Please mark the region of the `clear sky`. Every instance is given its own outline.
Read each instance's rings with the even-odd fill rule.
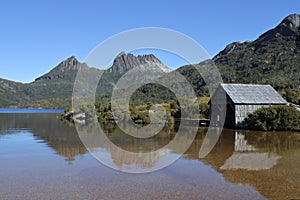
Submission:
[[[275,26],[286,16],[293,13],[299,13],[300,5],[300,0],[253,0],[249,1],[233,0],[222,1],[212,0],[186,0],[182,1],[170,0],[157,0],[137,1],[129,0],[125,1],[107,0],[103,1],[63,0],[29,0],[25,1],[19,0],[1,0],[0,5],[0,78],[23,82],[31,82],[37,77],[47,72],[63,60],[72,55],[76,56],[79,61],[83,61],[90,51],[102,41],[115,34],[129,29],[145,27],[160,27],[172,29],[183,33],[194,39],[205,48],[210,55],[214,56],[228,44],[234,41],[255,40],[259,35]],[[177,67],[183,63],[178,62],[158,57],[170,67]]]

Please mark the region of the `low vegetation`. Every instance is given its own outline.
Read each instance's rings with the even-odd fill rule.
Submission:
[[[293,103],[299,105],[300,105],[300,89],[286,89],[284,93],[283,92],[283,96],[288,102]]]
[[[300,123],[300,113],[297,109],[292,106],[271,106],[269,107],[264,107],[257,110],[252,113],[249,113],[248,116],[245,121],[247,126],[247,128],[255,130],[269,131],[273,131],[284,130],[293,129],[298,127]]]
[[[179,102],[175,100],[172,100],[168,102],[163,102],[158,104],[153,103],[141,104],[131,103],[129,108],[130,110],[130,117],[136,124],[140,124],[142,126],[149,124],[151,121],[149,113],[152,106],[160,105],[165,109],[167,117],[167,123],[174,123],[175,118],[181,118],[181,110]],[[100,123],[114,122],[114,120],[128,121],[124,113],[120,115],[117,119],[113,116],[111,105],[110,103],[103,103],[100,101],[96,101],[93,109],[90,108],[90,106],[83,105],[77,113],[86,113],[88,119],[91,109],[94,115],[95,113]],[[193,116],[203,118],[209,118],[209,107],[208,103],[209,97],[202,97],[198,99],[199,107],[199,112],[194,110],[189,111],[189,114],[193,114]],[[69,121],[73,119],[69,118],[74,114],[72,109],[68,108],[62,115],[62,119],[63,118]]]
[[[12,105],[9,107],[27,108],[48,108],[61,109],[70,110],[71,106],[71,99],[58,99],[57,98],[53,99],[43,100],[30,102],[15,104],[16,105]]]

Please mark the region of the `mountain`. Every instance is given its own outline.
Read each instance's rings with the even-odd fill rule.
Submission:
[[[212,60],[218,68],[225,83],[245,83],[270,84],[276,89],[290,102],[300,104],[300,14],[292,14],[283,19],[276,27],[264,33],[255,40],[254,41],[238,42],[234,42],[228,45],[212,59]],[[180,67],[177,71],[184,75],[194,87],[195,90],[198,95],[208,94],[204,81],[193,66],[188,65]],[[204,66],[207,62],[207,60],[196,65],[198,67]]]
[[[228,45],[218,54],[213,59],[213,60],[220,70],[225,82],[257,83],[267,83],[272,85],[277,88],[297,87],[300,86],[300,15],[296,14],[292,14],[283,19],[279,25],[263,34],[253,41],[241,42],[235,42]]]
[[[45,81],[52,80],[66,80],[64,81],[74,80],[76,76],[77,71],[80,70],[87,70],[89,67],[85,64],[87,63],[81,63],[77,60],[75,56],[72,56],[63,61],[54,68],[49,72],[35,79],[35,82]]]
[[[72,95],[73,87],[78,70],[100,70],[98,69],[88,67],[86,63],[82,63],[77,60],[75,56],[71,56],[60,63],[49,72],[37,78],[33,82],[24,84],[2,79],[0,79],[0,107],[18,104],[24,105],[28,102],[33,102],[47,100],[57,102],[57,100],[69,100]],[[136,56],[132,54],[126,54],[122,51],[115,59],[112,66],[104,72],[97,88],[97,94],[102,94],[106,96],[111,93],[112,89],[119,78],[126,72],[135,67],[141,67],[139,68],[147,67],[151,72],[151,69],[169,72],[171,70],[152,54],[148,55]]]
[[[159,65],[161,69],[165,72],[168,72],[173,71],[165,65],[157,58],[152,54],[146,55],[142,55],[134,56],[134,55],[130,53],[126,54],[125,52],[121,52],[115,59],[112,66],[107,70],[110,72],[120,74],[124,73],[135,67],[140,66],[146,65],[150,64]]]
[[[25,92],[26,84],[15,82],[0,78],[0,106],[3,107],[19,102],[22,100],[26,101],[27,100],[29,99],[29,96],[26,95],[26,90]]]
[[[69,98],[72,94],[73,86],[74,81],[78,70],[83,69],[88,69],[87,65],[81,63],[73,56],[72,56],[59,64],[49,72],[44,75],[35,79],[35,81],[31,83],[18,83],[3,79],[0,79],[0,106],[5,106],[23,103],[43,100],[52,99],[65,99]]]
[[[228,45],[211,60],[199,63],[193,66],[188,65],[180,67],[176,71],[182,74],[192,85],[198,96],[209,95],[204,81],[194,67],[200,67],[206,65],[212,61],[216,64],[220,71],[224,82],[231,83],[255,83],[270,84],[283,94],[286,99],[295,103],[300,103],[300,14],[292,14],[283,19],[276,27],[264,33],[255,40],[243,42],[234,42]],[[60,63],[49,72],[37,78],[32,83],[24,84],[10,81],[4,79],[0,79],[0,106],[6,106],[16,104],[23,104],[28,102],[57,99],[64,100],[68,99],[72,96],[73,84],[78,70],[85,70],[90,69],[85,63],[81,63],[73,56]],[[101,99],[105,98],[109,100],[112,89],[116,84],[120,77],[130,70],[136,67],[145,71],[158,70],[158,72],[171,72],[169,77],[173,77],[171,70],[152,54],[135,56],[133,54],[121,52],[115,59],[111,67],[104,72],[98,86],[97,91]],[[148,84],[143,87],[138,89],[133,99],[138,102],[141,99],[164,100],[175,97],[170,91],[161,86],[153,84]],[[177,86],[184,85],[179,80],[169,79],[175,82],[172,88],[180,88]],[[137,81],[145,81],[147,75],[137,77]]]

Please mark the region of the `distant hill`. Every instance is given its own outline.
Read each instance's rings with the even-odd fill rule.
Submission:
[[[293,14],[286,17],[279,25],[263,34],[253,41],[241,42],[235,42],[227,45],[225,49],[215,56],[213,59],[215,63],[219,68],[224,79],[224,82],[258,83],[267,83],[272,85],[277,88],[296,87],[300,87],[300,15],[296,14]]]
[[[300,14],[292,14],[283,19],[281,23],[274,28],[264,33],[253,41],[239,42],[235,42],[228,45],[212,59],[219,69],[224,82],[229,83],[265,83],[270,84],[283,94],[286,99],[295,103],[300,102]],[[84,63],[80,62],[73,56],[60,63],[49,72],[35,79],[35,82],[24,84],[2,79],[0,79],[0,107],[38,101],[51,100],[55,99],[54,103],[60,100],[69,100],[72,95],[73,85],[78,70],[86,70],[90,68]],[[172,74],[171,70],[152,54],[135,56],[133,54],[121,52],[115,59],[112,66],[104,72],[103,76],[98,86],[97,91],[101,98],[109,99],[110,94],[115,84],[120,77],[129,70],[137,66],[144,66],[159,65],[161,71],[168,72]],[[162,86],[150,84],[140,88],[134,96],[137,102],[141,99],[147,98],[152,100],[159,99],[167,99],[175,96],[168,90],[164,90]],[[175,70],[185,76],[192,85],[198,96],[208,95],[208,91],[203,80],[194,67],[186,65]],[[174,79],[175,89],[177,84],[183,84]],[[200,67],[209,61],[196,64]]]
[[[283,19],[281,23],[274,28],[264,33],[255,40],[254,41],[238,42],[234,42],[228,45],[212,59],[219,69],[225,83],[247,83],[270,84],[276,89],[289,101],[299,104],[300,102],[300,14],[292,14]],[[194,86],[199,95],[206,91],[203,79],[200,79],[193,66],[183,66],[176,70],[178,71],[187,77]],[[203,65],[203,63],[199,63],[198,65]]]
[[[59,102],[58,99],[63,100],[69,100],[72,94],[74,83],[78,70],[91,70],[85,63],[80,63],[73,55],[60,63],[49,72],[35,79],[34,82],[24,84],[2,79],[0,79],[0,107],[4,107],[12,105],[25,105],[29,102],[39,102],[43,104],[44,100],[50,100],[54,102]],[[132,54],[126,54],[122,51],[115,59],[112,66],[103,73],[101,80],[98,85],[97,94],[101,94],[104,96],[110,95],[113,87],[120,77],[129,70],[136,66],[147,67],[151,67],[151,64],[158,66],[160,66],[161,71],[168,72],[172,70],[167,67],[161,61],[152,54],[148,55],[136,56]],[[39,105],[35,103],[29,105]],[[98,70],[100,69],[93,68],[93,70]]]
[[[1,84],[0,87],[0,106],[5,106],[35,101],[51,99],[67,99],[72,95],[73,85],[77,72],[80,68],[82,70],[90,68],[86,64],[78,62],[78,60],[73,56],[72,56],[59,64],[49,72],[42,76],[38,78],[36,78],[34,82],[30,83],[22,84],[24,83],[18,83],[2,79],[0,79]]]
[[[18,102],[30,100],[30,96],[26,93],[30,92],[25,89],[28,87],[28,84],[24,84],[3,79],[0,78],[0,105],[1,107],[5,107]]]

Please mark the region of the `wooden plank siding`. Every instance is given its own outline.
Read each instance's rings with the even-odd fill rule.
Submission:
[[[269,85],[242,84],[220,84],[213,95],[212,95],[210,103],[211,109],[215,109],[215,111],[211,113],[211,121],[216,124],[221,115],[226,115],[224,126],[226,127],[233,128],[244,127],[244,121],[248,114],[262,107],[267,107],[273,105],[286,105],[288,104],[280,95],[276,90]],[[226,107],[226,113],[224,113],[224,107]],[[213,102],[214,106],[211,106]]]

